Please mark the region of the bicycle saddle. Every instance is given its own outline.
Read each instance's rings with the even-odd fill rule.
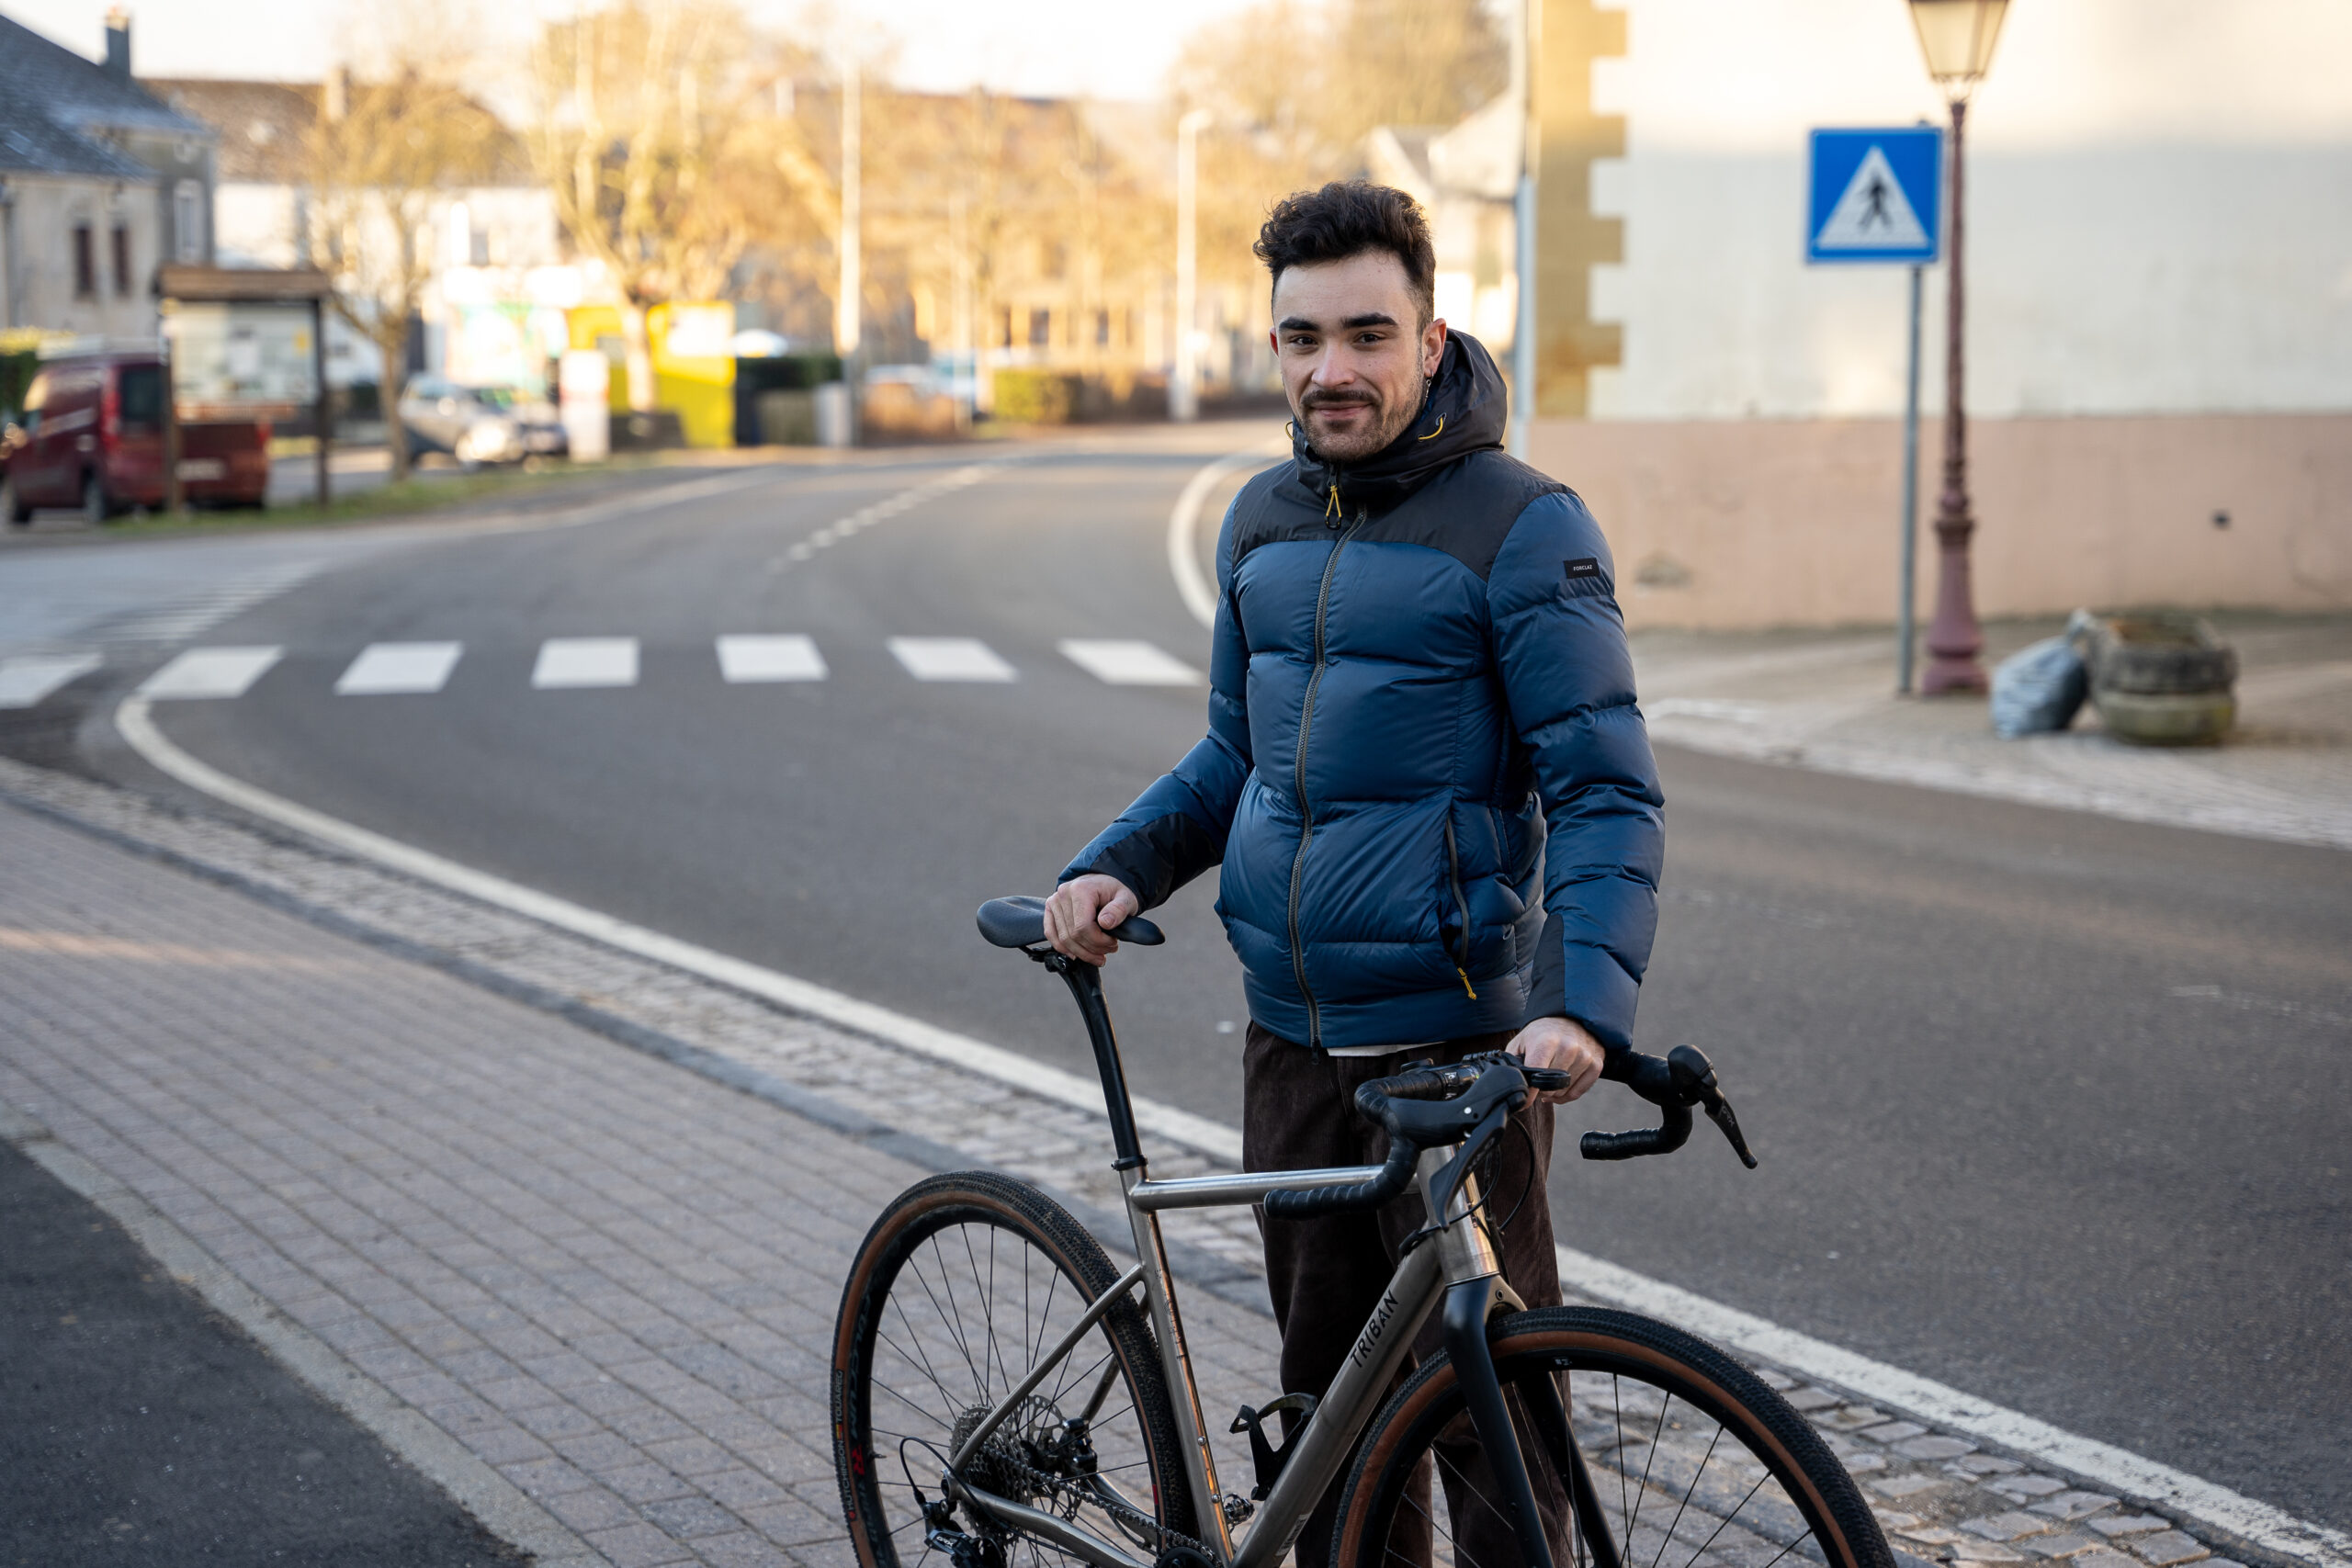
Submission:
[[[988,942],[1001,948],[1027,948],[1046,942],[1043,917],[1046,900],[1030,895],[989,900],[980,907],[976,917],[979,931]],[[1143,946],[1159,945],[1165,937],[1157,926],[1138,916],[1131,918],[1109,933],[1117,941]]]

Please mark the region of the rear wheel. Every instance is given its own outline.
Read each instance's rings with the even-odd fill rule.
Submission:
[[[1555,1568],[1797,1568],[1799,1559],[1831,1568],[1891,1568],[1893,1556],[1856,1485],[1807,1422],[1758,1378],[1716,1347],[1671,1326],[1628,1314],[1578,1306],[1520,1313],[1504,1323],[1489,1342],[1541,1512],[1548,1516]],[[1396,1568],[1435,1561],[1464,1568],[1520,1568],[1524,1559],[1490,1495],[1453,1366],[1441,1357],[1425,1365],[1388,1404],[1367,1438],[1342,1498],[1332,1561],[1335,1568]],[[1564,1394],[1567,1433],[1555,1424]]]
[[[835,1460],[851,1540],[865,1568],[970,1561],[1016,1568],[1081,1567],[1081,1560],[1033,1532],[1009,1527],[967,1501],[944,1510],[942,1479],[951,1455],[1120,1277],[1098,1244],[1062,1209],[1025,1184],[985,1172],[936,1177],[908,1190],[876,1220],[852,1265],[837,1325],[833,1365]],[[979,1449],[961,1473],[969,1485],[1067,1522],[1148,1560],[1195,1533],[1193,1501],[1171,1405],[1145,1315],[1132,1293],[1109,1311]]]

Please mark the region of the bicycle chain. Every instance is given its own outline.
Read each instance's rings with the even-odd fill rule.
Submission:
[[[1205,1541],[1170,1528],[1137,1509],[1094,1492],[1086,1492],[1065,1500],[1063,1489],[1070,1484],[1068,1478],[1050,1475],[1001,1451],[991,1457],[994,1463],[1019,1472],[1035,1490],[1037,1495],[1069,1504],[1062,1517],[1073,1520],[1080,1506],[1091,1504],[1121,1522],[1134,1527],[1148,1538],[1159,1540],[1159,1553],[1164,1556],[1172,1545],[1190,1547],[1214,1562],[1217,1559]]]

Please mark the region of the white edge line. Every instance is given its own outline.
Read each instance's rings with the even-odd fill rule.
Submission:
[[[2202,1523],[2283,1555],[2330,1565],[2352,1562],[2352,1535],[2295,1517],[2270,1506],[2128,1450],[2075,1434],[1929,1379],[1856,1353],[1564,1246],[1556,1248],[1563,1280],[1571,1291],[1674,1322],[1744,1354],[1799,1372],[2116,1489],[2131,1496],[2165,1505]]]
[[[1166,536],[1169,564],[1179,595],[1188,610],[1202,626],[1213,627],[1217,596],[1216,588],[1200,567],[1196,541],[1198,517],[1208,492],[1220,479],[1236,469],[1260,462],[1273,452],[1271,443],[1217,458],[1195,473],[1184,488],[1171,510]]]
[[[1564,1281],[1583,1294],[1672,1320],[1740,1352],[1815,1378],[2177,1511],[2270,1551],[2334,1568],[2352,1563],[2352,1537],[2124,1450],[2086,1438],[1563,1246],[1556,1250]],[[401,873],[772,1001],[793,1010],[1084,1111],[1101,1108],[1100,1084],[880,1006],[643,928],[409,846],[238,781],[183,751],[156,728],[148,700],[133,694],[116,708],[116,725],[127,742],[161,772],[212,797]],[[1242,1163],[1239,1131],[1170,1105],[1139,1097],[1132,1102],[1139,1128],[1237,1167]]]
[[[221,773],[181,750],[156,728],[148,699],[132,695],[116,709],[116,726],[129,744],[158,770],[203,794],[411,876],[767,999],[788,1009],[1088,1111],[1102,1109],[1101,1085],[953,1031],[612,917],[440,857],[289,801]],[[1140,1099],[1134,1101],[1137,1124],[1148,1132],[1238,1167],[1242,1156],[1239,1132],[1175,1107]]]
[[[345,1358],[266,1301],[182,1228],[133,1190],[60,1141],[44,1125],[16,1109],[0,1103],[0,1134],[67,1188],[119,1224],[136,1244],[210,1306],[249,1334],[278,1362],[446,1493],[492,1533],[546,1562],[590,1561],[585,1543],[455,1438],[352,1365]]]

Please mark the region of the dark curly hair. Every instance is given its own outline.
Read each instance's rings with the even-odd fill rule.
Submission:
[[[1288,266],[1339,262],[1371,250],[1386,251],[1401,261],[1424,326],[1434,317],[1435,253],[1429,224],[1420,206],[1405,191],[1363,180],[1329,183],[1317,190],[1295,192],[1274,205],[1252,250],[1268,267],[1274,285]]]

